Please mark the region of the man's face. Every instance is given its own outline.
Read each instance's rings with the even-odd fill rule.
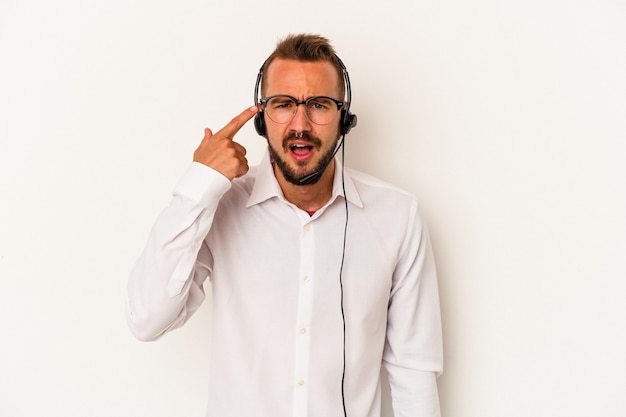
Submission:
[[[267,138],[271,156],[280,174],[288,181],[297,185],[300,178],[322,169],[329,164],[339,137],[339,129],[340,111],[338,111],[330,123],[323,125],[314,124],[307,115],[305,105],[299,105],[294,119],[287,123],[281,124],[275,122],[265,115],[265,121],[267,128]],[[265,97],[280,94],[292,96],[298,100],[304,100],[313,96],[327,96],[340,100],[338,74],[330,62],[303,62],[292,60],[277,59],[272,62],[264,75]]]

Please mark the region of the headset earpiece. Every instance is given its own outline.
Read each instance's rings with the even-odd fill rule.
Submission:
[[[351,129],[357,125],[357,116],[344,109],[341,112],[341,117],[340,134],[345,135],[349,133]]]
[[[266,127],[264,117],[264,112],[262,106],[257,113],[254,118],[254,124],[256,132],[261,136],[266,137]],[[254,105],[257,106],[259,105],[259,90],[264,69],[267,59],[260,68],[257,77],[255,85],[254,96]]]
[[[357,116],[349,111],[350,109],[352,99],[351,92],[351,85],[349,75],[346,67],[341,59],[337,55],[336,57],[343,72],[345,82],[347,107],[342,111],[341,116],[341,123],[340,128],[342,136],[349,133],[351,129],[357,125]]]
[[[266,128],[264,118],[263,110],[260,110],[255,116],[254,120],[254,124],[256,132],[261,136],[265,137],[266,135]]]

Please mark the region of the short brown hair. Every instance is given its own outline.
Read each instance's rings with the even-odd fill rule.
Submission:
[[[262,68],[264,74],[273,60],[280,59],[294,60],[304,62],[313,62],[326,61],[331,63],[336,69],[338,76],[341,99],[344,100],[345,83],[343,67],[332,46],[327,38],[314,34],[290,34],[279,41],[274,51],[265,62]],[[261,89],[263,95],[265,87],[262,82]]]

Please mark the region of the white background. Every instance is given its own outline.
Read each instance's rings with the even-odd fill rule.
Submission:
[[[190,161],[205,126],[218,129],[252,103],[256,72],[279,38],[290,32],[314,32],[330,37],[349,70],[353,88],[353,109],[360,122],[347,138],[346,163],[396,183],[418,195],[428,214],[439,267],[447,367],[439,382],[443,417],[614,417],[626,415],[626,76],[626,3],[620,0],[434,1],[284,1],[26,0],[0,0],[0,415],[8,417],[202,417],[206,400],[210,319],[206,304],[186,327],[153,344],[135,341],[127,329],[124,316],[126,278],[154,220]],[[264,145],[249,123],[237,136],[255,163]],[[384,416],[393,416],[386,400]]]

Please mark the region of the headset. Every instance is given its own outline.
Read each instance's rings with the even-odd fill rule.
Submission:
[[[335,56],[342,70],[346,87],[347,108],[341,110],[340,129],[340,133],[344,136],[349,133],[350,130],[357,125],[357,116],[349,111],[351,103],[351,86],[348,71],[340,58],[336,54]],[[262,107],[254,118],[254,125],[257,133],[261,136],[266,136],[267,132],[263,111]],[[260,102],[259,91],[265,65],[267,61],[267,59],[260,68],[257,76],[254,93],[254,99],[255,107]]]

